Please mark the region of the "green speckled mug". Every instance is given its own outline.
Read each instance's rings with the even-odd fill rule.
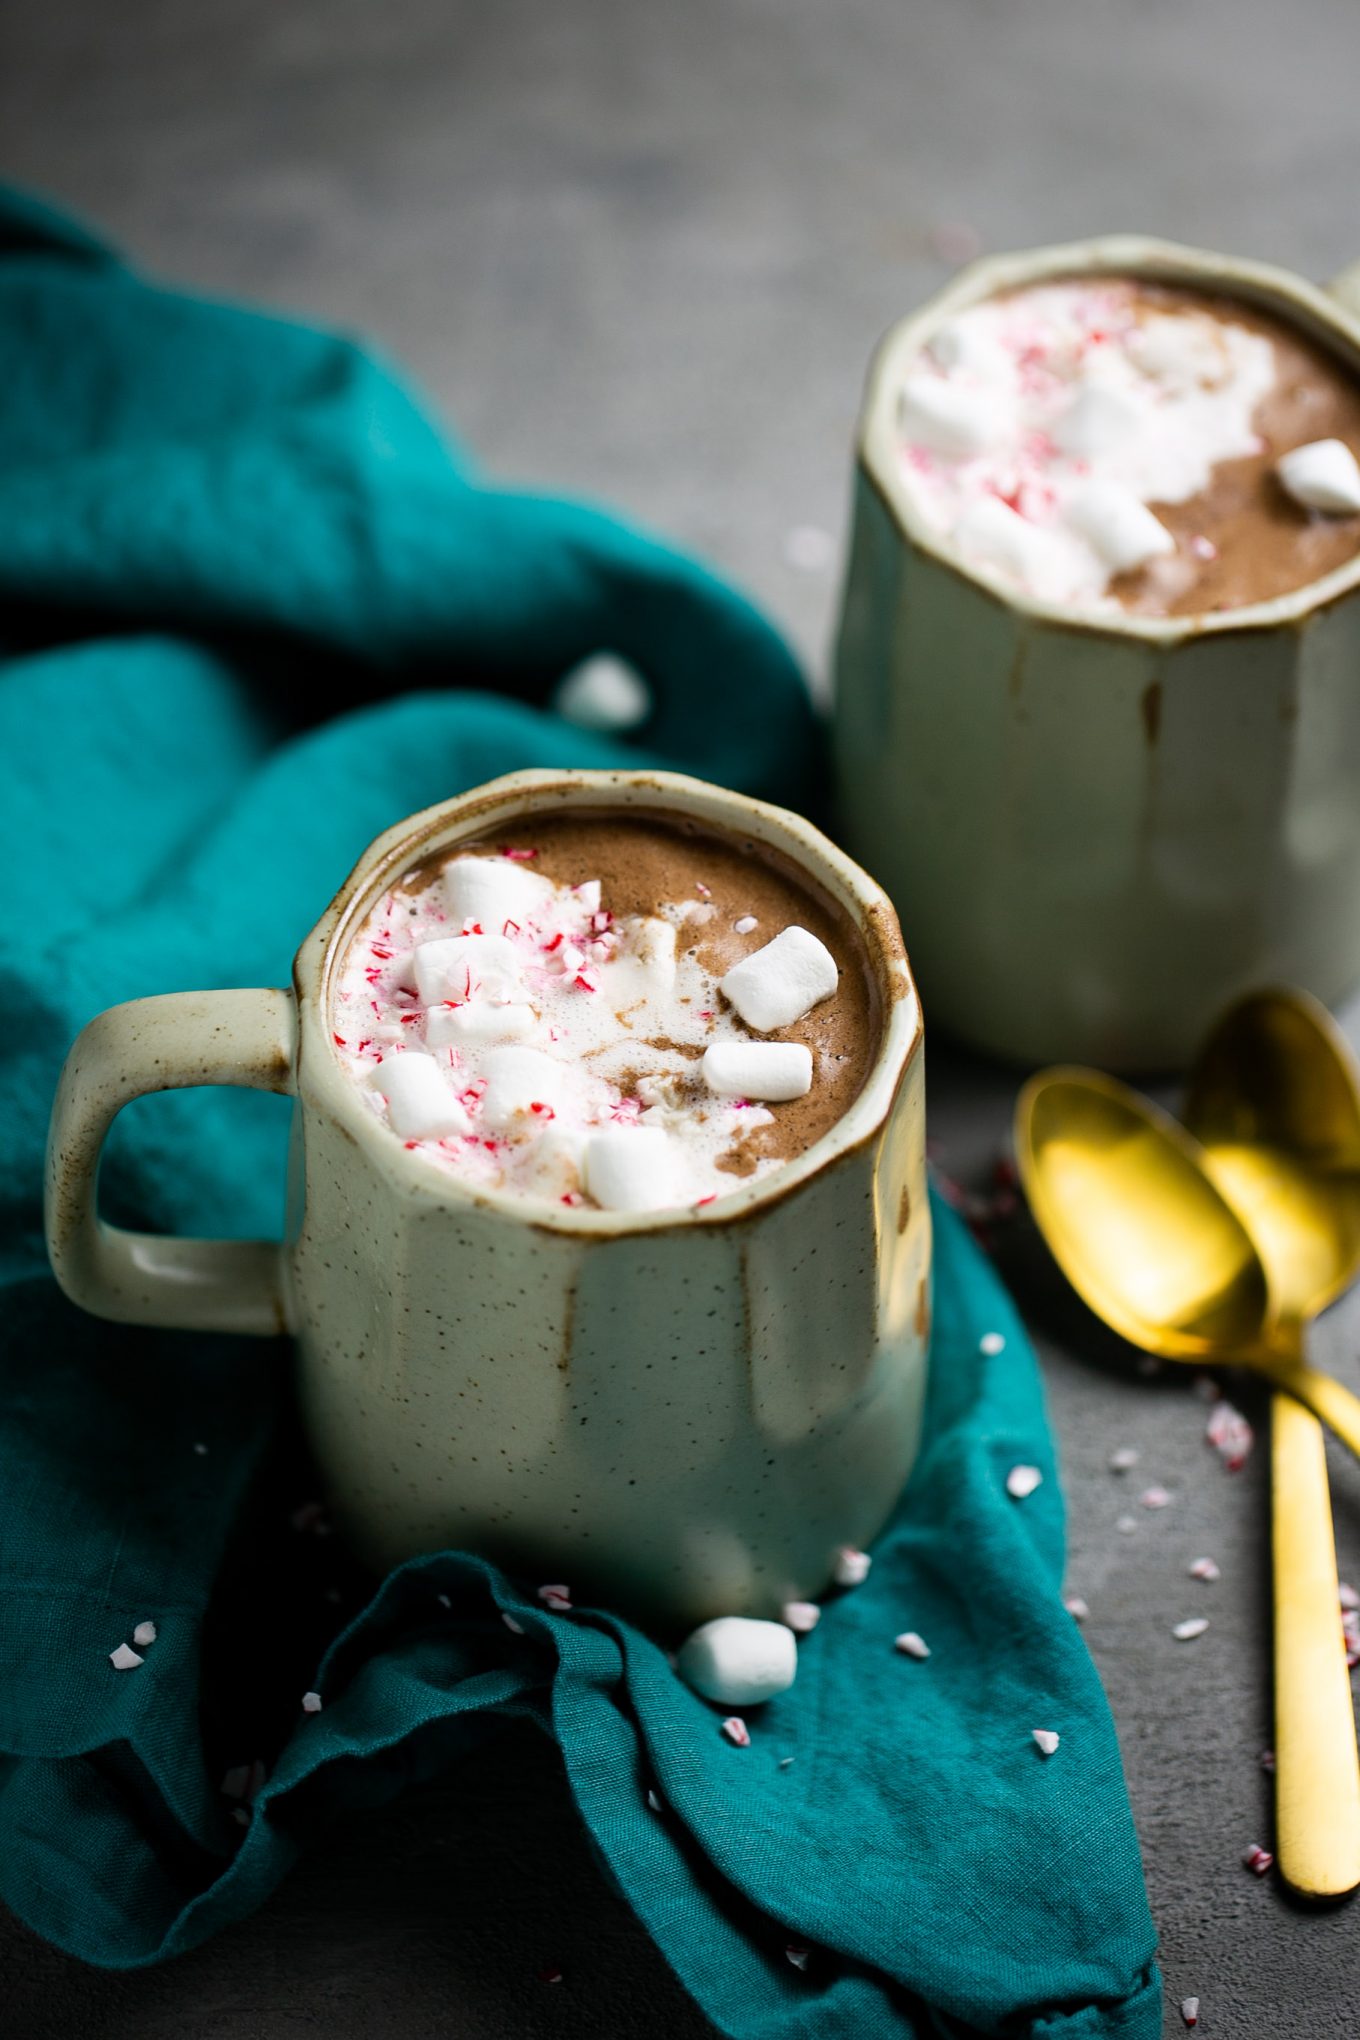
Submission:
[[[896,918],[883,892],[803,819],[675,774],[530,771],[508,776],[399,824],[370,847],[296,956],[293,988],[177,994],[135,1001],[100,1014],[75,1042],[60,1083],[49,1142],[47,1232],[53,1269],[73,1300],[104,1317],[163,1326],[295,1336],[305,1419],[339,1522],[377,1569],[424,1550],[461,1546],[663,1624],[690,1625],[721,1613],[770,1614],[827,1586],[839,1546],[867,1544],[885,1522],[918,1445],[929,1323],[930,1222],[925,1188],[923,1025]],[[463,1186],[424,1167],[370,1112],[332,1047],[331,984],[350,937],[383,892],[418,860],[465,840],[571,806],[681,816],[782,849],[848,912],[862,933],[881,996],[882,1042],[862,1092],[841,1120],[805,1153],[707,1208],[638,1215],[579,1209]],[[129,1234],[98,1219],[94,1186],[103,1137],[120,1106],[146,1091],[203,1083],[255,1085],[296,1097],[284,1243],[198,1241]]]
[[[1259,982],[1293,982],[1332,1002],[1360,980],[1360,557],[1310,585],[1268,602],[1200,616],[1086,618],[1022,594],[988,569],[966,564],[918,516],[902,483],[895,404],[906,364],[951,315],[994,294],[1062,277],[1108,273],[1229,294],[1258,304],[1323,343],[1360,374],[1360,267],[1321,290],[1282,270],[1140,237],[1122,236],[982,260],[886,335],[872,366],[860,421],[853,539],[840,619],[835,737],[839,796],[847,845],[883,879],[912,931],[913,955],[934,1022],[981,1049],[1021,1063],[1079,1059],[1112,1069],[1181,1067],[1229,998]]]

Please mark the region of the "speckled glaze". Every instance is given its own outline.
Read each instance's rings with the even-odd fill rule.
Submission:
[[[841,809],[849,845],[884,881],[912,930],[913,955],[935,1021],[976,1046],[1021,1062],[1079,1058],[1115,1069],[1182,1066],[1225,1001],[1256,982],[1294,982],[1333,1002],[1360,976],[1360,560],[1274,602],[1198,617],[1118,617],[1093,623],[1024,596],[984,568],[964,567],[915,514],[901,485],[894,402],[905,364],[949,315],[996,292],[1057,277],[1106,272],[1236,294],[1288,319],[1360,369],[1360,281],[1352,270],[1327,293],[1279,270],[1140,238],[1116,237],[980,262],[886,337],[872,367],[860,427],[854,533],[839,635],[836,747]]]
[[[868,1543],[882,1525],[910,1468],[918,1440],[929,1328],[930,1223],[926,1197],[922,1020],[893,909],[880,889],[800,817],[673,774],[521,772],[403,822],[372,845],[296,957],[294,994],[265,990],[146,999],[101,1015],[74,1045],[58,1096],[49,1153],[48,1243],[59,1281],[87,1309],[133,1321],[296,1335],[304,1416],[341,1523],[375,1568],[444,1545],[477,1549],[524,1573],[678,1627],[731,1611],[765,1614],[826,1587],[838,1546]],[[798,1158],[709,1208],[657,1216],[574,1209],[466,1187],[420,1163],[367,1109],[331,1046],[330,980],[349,937],[384,890],[422,855],[568,804],[677,813],[781,847],[842,903],[862,930],[883,997],[884,1040],[863,1093],[831,1132]],[[92,1178],[105,1128],[122,1102],[146,1089],[202,1082],[255,1082],[296,1094],[285,1245],[160,1240],[118,1232],[95,1219]]]

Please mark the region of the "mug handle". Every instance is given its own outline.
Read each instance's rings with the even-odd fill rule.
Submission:
[[[66,1058],[54,1104],[47,1150],[45,1224],[49,1256],[59,1284],[71,1300],[99,1317],[147,1326],[268,1336],[288,1331],[280,1246],[275,1242],[196,1239],[132,1232],[108,1225],[97,1214],[96,1187],[101,1150],[110,1125],[125,1103],[149,1092],[203,1085],[237,1085],[293,1094],[296,1006],[291,991],[258,988],[168,994],[131,1001],[99,1013],[80,1033]]]

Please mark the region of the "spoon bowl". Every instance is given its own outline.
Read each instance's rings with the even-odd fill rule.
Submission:
[[[1273,1310],[1267,1273],[1251,1235],[1206,1170],[1202,1148],[1171,1117],[1112,1077],[1084,1069],[1059,1068],[1039,1073],[1025,1085],[1016,1107],[1016,1150],[1020,1175],[1033,1215],[1067,1279],[1095,1312],[1131,1342],[1162,1357],[1202,1365],[1211,1355],[1256,1349],[1270,1332]]]

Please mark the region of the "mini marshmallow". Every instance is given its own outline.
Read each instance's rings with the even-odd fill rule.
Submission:
[[[487,935],[501,935],[506,919],[522,924],[554,899],[557,890],[551,880],[528,869],[522,863],[504,857],[468,856],[458,857],[444,867],[439,885],[450,921],[459,929],[469,922],[478,922]]]
[[[534,1030],[537,1016],[531,1005],[515,1003],[500,1005],[479,1000],[455,1006],[442,1005],[431,1007],[425,1015],[424,1038],[427,1046],[434,1048],[471,1042],[505,1042],[525,1039]]]
[[[1090,481],[1083,484],[1068,497],[1065,514],[1069,524],[1090,543],[1114,574],[1141,568],[1154,558],[1175,552],[1175,538],[1132,491],[1112,481]]]
[[[1350,448],[1339,439],[1330,438],[1299,446],[1282,455],[1276,464],[1276,473],[1283,488],[1301,506],[1337,515],[1360,513],[1360,466]]]
[[[449,999],[465,1001],[475,996],[506,1002],[521,988],[520,964],[513,943],[499,933],[443,938],[419,945],[414,952],[413,967],[416,991],[423,1005],[432,1006]]]
[[[583,1172],[588,1193],[604,1210],[641,1211],[660,1208],[680,1201],[673,1148],[667,1133],[656,1127],[615,1127],[591,1135],[585,1148]]]
[[[871,1571],[872,1559],[868,1553],[853,1547],[845,1546],[837,1552],[833,1569],[833,1579],[838,1586],[849,1589],[863,1584]]]
[[[952,535],[954,544],[969,560],[998,569],[1023,584],[1043,584],[1052,579],[1055,548],[1050,536],[1033,525],[997,497],[989,497],[968,507],[956,522]]]
[[[810,1634],[817,1626],[821,1618],[821,1609],[816,1603],[795,1600],[784,1603],[781,1612],[781,1619],[788,1628],[797,1635]]]
[[[372,1089],[387,1098],[388,1120],[394,1132],[406,1139],[441,1138],[469,1133],[470,1122],[446,1075],[432,1056],[414,1050],[390,1055],[371,1072],[368,1081]]]
[[[482,1060],[486,1086],[481,1103],[482,1123],[495,1132],[512,1128],[517,1120],[528,1117],[534,1104],[545,1105],[555,1110],[570,1085],[570,1073],[565,1064],[539,1050],[514,1046],[490,1049]]]
[[[1185,1619],[1173,1626],[1172,1636],[1179,1641],[1195,1640],[1206,1632],[1210,1625],[1207,1617]]]
[[[838,988],[838,970],[832,954],[818,938],[796,924],[786,928],[769,943],[745,957],[726,973],[719,987],[747,1026],[763,1034],[795,1023]]]
[[[928,353],[945,370],[960,369],[967,373],[999,379],[1008,374],[1010,366],[1005,347],[967,320],[949,320],[937,329],[928,343]]]
[[[675,979],[677,937],[674,925],[657,917],[648,917],[633,925],[632,952],[638,963],[656,977],[659,987],[669,988]]]
[[[1053,430],[1053,439],[1063,452],[1077,459],[1090,460],[1103,457],[1115,451],[1139,431],[1142,421],[1139,409],[1131,400],[1116,390],[1096,383],[1089,383],[1082,387]]]
[[[321,1697],[315,1690],[309,1690],[303,1694],[301,1701],[302,1710],[306,1713],[313,1714],[320,1712],[323,1704]]]
[[[975,387],[965,387],[932,375],[909,376],[902,388],[899,411],[900,428],[909,442],[941,455],[961,459],[983,452],[1005,435],[1006,414],[993,392]]]
[[[720,1096],[749,1098],[781,1103],[807,1095],[812,1085],[812,1058],[810,1049],[802,1043],[770,1042],[723,1042],[710,1044],[701,1061],[701,1074],[709,1089]]]
[[[140,1666],[144,1661],[143,1657],[125,1643],[121,1644],[109,1654],[109,1660],[115,1669],[122,1671]]]
[[[145,1620],[138,1623],[133,1630],[132,1640],[135,1645],[145,1647],[155,1642],[157,1637],[157,1627],[153,1620]]]
[[[677,1669],[685,1682],[709,1700],[733,1707],[759,1705],[794,1685],[798,1657],[793,1632],[782,1623],[738,1617],[722,1617],[704,1624],[686,1639],[677,1656]]]

